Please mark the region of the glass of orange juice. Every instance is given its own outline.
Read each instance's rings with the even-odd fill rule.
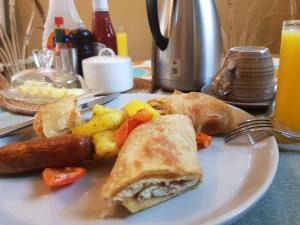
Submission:
[[[128,56],[128,46],[127,33],[125,28],[123,27],[117,27],[116,31],[117,41],[118,55],[121,56]]]
[[[278,78],[277,91],[275,106],[275,112],[276,122],[294,131],[300,132],[300,20],[293,20],[289,21],[285,21],[283,26],[281,46],[280,55],[280,61]]]

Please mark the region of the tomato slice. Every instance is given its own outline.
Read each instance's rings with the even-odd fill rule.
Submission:
[[[132,117],[135,119],[141,122],[147,122],[152,120],[153,116],[148,110],[144,109],[143,109],[139,111]]]
[[[115,132],[115,141],[117,142],[118,146],[122,146],[126,140],[131,131],[140,125],[144,123],[152,120],[153,116],[148,110],[144,109],[143,109],[139,111],[132,117],[129,117]]]
[[[115,132],[115,141],[117,142],[118,146],[122,146],[125,141],[127,138],[130,132],[135,128],[143,123],[133,118],[128,118]]]
[[[198,149],[202,149],[206,148],[210,145],[212,141],[212,137],[202,132],[198,132],[196,135],[196,140],[198,148]]]
[[[42,174],[43,180],[46,185],[50,187],[60,187],[68,185],[73,183],[78,180],[84,175],[85,175],[86,171],[84,168],[80,167],[67,167],[63,168],[45,168]]]

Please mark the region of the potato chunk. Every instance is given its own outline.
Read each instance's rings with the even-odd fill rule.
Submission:
[[[154,120],[160,117],[161,116],[160,113],[153,108],[148,104],[139,100],[133,100],[127,104],[124,108],[125,111],[128,115],[130,117],[134,116],[137,112],[144,109],[148,111],[148,112],[152,114]]]
[[[95,147],[96,157],[97,158],[112,158],[117,157],[117,156],[119,152],[119,148],[117,144],[114,139],[114,131],[108,130],[109,131],[105,131],[95,134],[93,137],[93,142]]]
[[[88,122],[72,129],[72,133],[79,135],[86,136],[92,136],[97,133],[99,132],[118,128],[123,122],[125,118],[124,114],[120,111],[115,110],[115,111],[108,113],[105,114],[101,116],[95,116]]]
[[[112,113],[110,112],[119,111],[117,110],[105,107],[102,105],[96,104],[93,108],[93,110],[92,111],[94,116],[101,116],[107,113]]]

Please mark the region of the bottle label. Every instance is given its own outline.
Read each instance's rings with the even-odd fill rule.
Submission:
[[[109,10],[108,5],[108,1],[106,0],[94,0],[93,3],[94,12],[95,11],[107,11]]]
[[[47,43],[47,47],[48,49],[53,50],[55,47],[56,42],[55,39],[55,34],[54,32],[55,31],[51,32],[48,38]],[[72,30],[66,29],[65,30],[64,42],[66,43],[69,43],[70,41],[70,34]]]

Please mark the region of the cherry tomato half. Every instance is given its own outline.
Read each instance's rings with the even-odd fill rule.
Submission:
[[[60,187],[68,185],[73,183],[78,180],[84,175],[85,175],[86,171],[84,168],[78,167],[67,167],[63,168],[45,168],[42,174],[43,180],[46,185],[50,187]]]

